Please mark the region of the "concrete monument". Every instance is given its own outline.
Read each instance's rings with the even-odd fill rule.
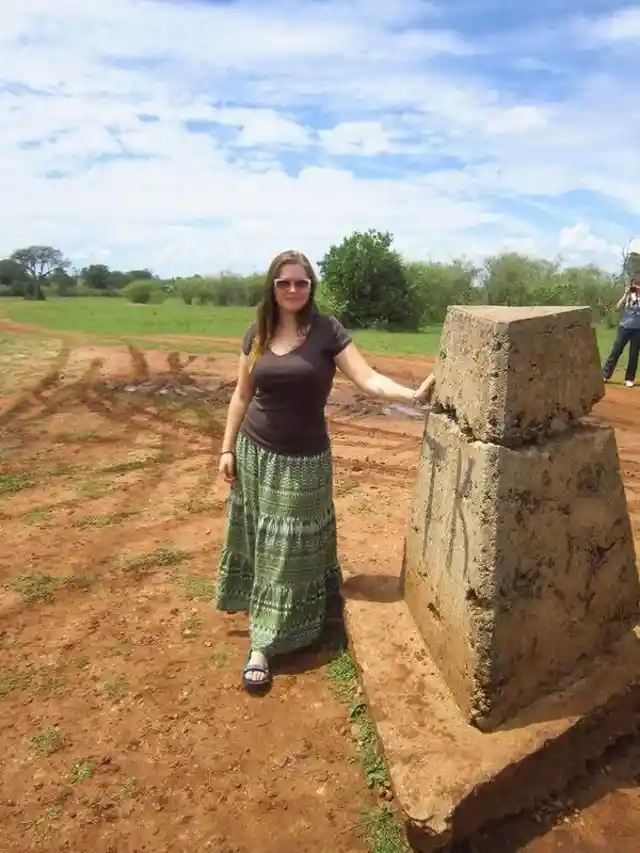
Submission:
[[[346,601],[347,628],[410,838],[417,850],[433,851],[474,832],[486,822],[520,810],[560,788],[614,740],[640,726],[640,643],[637,625],[640,585],[614,431],[589,417],[593,405],[605,394],[590,309],[560,308],[451,307],[446,320],[436,372],[436,400],[426,420],[400,584],[402,598],[375,612],[379,628],[388,634],[388,654],[367,647],[367,620],[374,618],[364,602]]]

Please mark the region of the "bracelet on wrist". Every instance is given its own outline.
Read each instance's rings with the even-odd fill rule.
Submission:
[[[229,455],[231,455],[235,457],[235,451],[231,450],[225,450],[227,451],[222,451],[220,454],[220,456]]]

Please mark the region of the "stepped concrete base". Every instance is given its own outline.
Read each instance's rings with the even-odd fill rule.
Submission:
[[[345,615],[349,640],[377,731],[397,803],[404,816],[408,837],[414,849],[423,853],[445,849],[451,842],[470,837],[485,824],[524,810],[561,789],[584,770],[586,762],[599,756],[617,739],[640,729],[640,625],[583,671],[578,680],[562,687],[492,733],[483,733],[466,722],[433,663],[398,588],[398,600],[388,604],[396,579],[371,577],[361,594],[347,579],[345,586]],[[372,588],[379,583],[380,595]]]

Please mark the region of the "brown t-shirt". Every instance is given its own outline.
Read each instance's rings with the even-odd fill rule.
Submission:
[[[276,355],[268,349],[258,357],[251,372],[254,394],[241,426],[241,432],[260,446],[277,453],[296,456],[310,456],[324,452],[330,445],[325,415],[325,408],[332,386],[336,370],[334,358],[351,342],[349,335],[336,318],[318,314],[313,317],[307,338],[294,350],[284,355]],[[248,329],[243,341],[242,351],[249,356],[257,328],[255,324]]]

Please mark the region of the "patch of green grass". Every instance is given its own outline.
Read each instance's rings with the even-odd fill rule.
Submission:
[[[191,637],[198,636],[201,632],[203,625],[201,618],[196,614],[191,614],[182,621],[181,630],[182,635],[186,637]]]
[[[408,845],[391,809],[384,805],[366,811],[364,815],[364,827],[367,840],[371,853],[412,853]]]
[[[327,676],[329,680],[332,691],[337,698],[346,703],[351,703],[355,698],[357,687],[357,670],[348,650],[344,649],[328,664],[327,671]]]
[[[58,667],[30,665],[22,671],[15,668],[0,670],[0,700],[15,691],[30,689],[36,694],[50,696],[64,686],[65,682],[64,674]]]
[[[116,801],[120,801],[134,797],[138,792],[138,785],[137,780],[133,777],[127,777],[119,788],[112,794],[112,799]]]
[[[3,587],[19,595],[24,600],[31,603],[42,603],[52,601],[55,593],[65,582],[64,578],[52,576],[40,573],[24,573],[9,581]]]
[[[211,659],[213,663],[217,668],[221,668],[225,666],[229,661],[230,657],[228,652],[224,649],[217,649],[211,654]]]
[[[105,527],[125,521],[138,514],[134,512],[121,512],[109,515],[90,515],[78,520],[74,522],[74,526],[82,528],[91,527]]]
[[[26,523],[33,524],[46,524],[50,519],[52,512],[52,507],[48,506],[40,506],[38,507],[34,507],[23,514],[23,519]]]
[[[81,761],[74,765],[69,772],[69,781],[74,784],[84,781],[92,777],[93,773],[93,768],[90,762],[86,761]]]
[[[35,735],[31,740],[31,746],[38,752],[46,754],[52,754],[61,750],[66,744],[66,738],[57,727],[48,727]]]
[[[139,336],[192,336],[211,338],[241,339],[247,327],[255,318],[255,308],[185,305],[180,299],[172,298],[161,304],[141,306],[132,305],[124,299],[84,298],[66,298],[52,298],[42,302],[18,300],[3,300],[1,306],[3,313],[13,320],[37,325],[48,330],[75,332],[129,341]],[[415,333],[360,330],[353,332],[354,343],[371,354],[433,356],[438,352],[442,326],[434,325]],[[615,330],[597,327],[598,344],[602,355],[610,349]],[[188,343],[187,350],[203,351],[202,342]]]
[[[180,299],[169,299],[161,304],[141,306],[133,305],[124,299],[110,299],[86,297],[63,299],[50,299],[37,305],[20,300],[4,303],[5,313],[13,320],[37,325],[50,330],[88,333],[115,337],[189,335],[207,337],[241,337],[255,317],[255,309],[242,307],[188,306]]]
[[[350,704],[349,717],[357,734],[358,747],[368,787],[372,788],[377,786],[389,788],[389,778],[383,761],[380,755],[374,726],[365,702],[359,695],[357,680],[357,670],[348,650],[344,649],[328,665],[327,674],[333,693],[342,701]]]
[[[5,474],[0,474],[0,495],[15,493],[25,489],[33,487],[36,483],[36,479],[26,474],[14,473],[9,473]]]
[[[397,355],[433,356],[438,353],[442,326],[430,326],[419,332],[392,332],[376,330],[358,330],[351,333],[354,342],[358,348],[369,353],[392,356]]]
[[[51,478],[61,476],[66,476],[74,472],[74,467],[65,463],[57,463],[50,471],[44,472],[41,477],[37,478],[30,474],[15,472],[0,474],[0,495],[16,493],[35,486],[39,483],[45,483]]]
[[[97,469],[98,473],[103,473],[122,474],[146,468],[158,461],[156,458],[149,458],[133,459],[110,463]]]
[[[121,571],[139,578],[146,576],[157,569],[166,568],[177,565],[188,559],[188,553],[177,549],[161,547],[150,552],[134,555],[120,554],[115,560],[114,567]]]
[[[114,482],[99,479],[95,479],[92,477],[78,484],[77,485],[78,490],[91,499],[96,499],[104,496],[114,489]]]
[[[57,591],[63,588],[81,590],[86,590],[93,586],[97,580],[95,575],[87,574],[72,576],[53,576],[41,573],[33,572],[22,574],[4,584],[4,588],[19,595],[25,601],[31,603],[46,603],[52,601]]]
[[[202,498],[194,497],[182,502],[176,506],[176,512],[180,514],[182,513],[195,514],[202,514],[210,512],[220,505],[220,502],[210,497]]]
[[[111,679],[103,684],[102,689],[103,694],[108,698],[114,700],[122,698],[129,689],[129,684],[126,679],[118,676],[112,679]]]
[[[28,680],[25,674],[14,669],[7,669],[3,668],[0,672],[0,698],[4,698],[16,690],[23,689]]]
[[[181,587],[186,597],[190,600],[198,600],[208,602],[212,601],[216,593],[216,586],[215,581],[208,577],[190,573],[184,574],[179,574],[174,572],[171,577],[172,582]]]
[[[64,673],[55,667],[49,666],[39,666],[29,673],[29,683],[35,693],[42,695],[49,696],[55,693],[65,685],[65,678]]]
[[[381,756],[373,722],[365,702],[358,687],[356,667],[347,649],[342,649],[328,665],[327,674],[331,689],[336,697],[349,706],[349,717],[352,723],[352,730],[357,742],[359,756],[362,764],[366,782],[369,788],[379,788],[385,791],[389,790],[390,782],[387,771]],[[396,820],[390,807],[386,804],[366,811],[363,818],[366,836],[371,853],[410,853],[402,831]]]
[[[368,788],[381,787],[388,790],[390,783],[387,771],[380,753],[374,725],[365,702],[361,701],[354,703],[350,711],[350,717],[357,732],[357,740],[359,752],[363,767]]]

